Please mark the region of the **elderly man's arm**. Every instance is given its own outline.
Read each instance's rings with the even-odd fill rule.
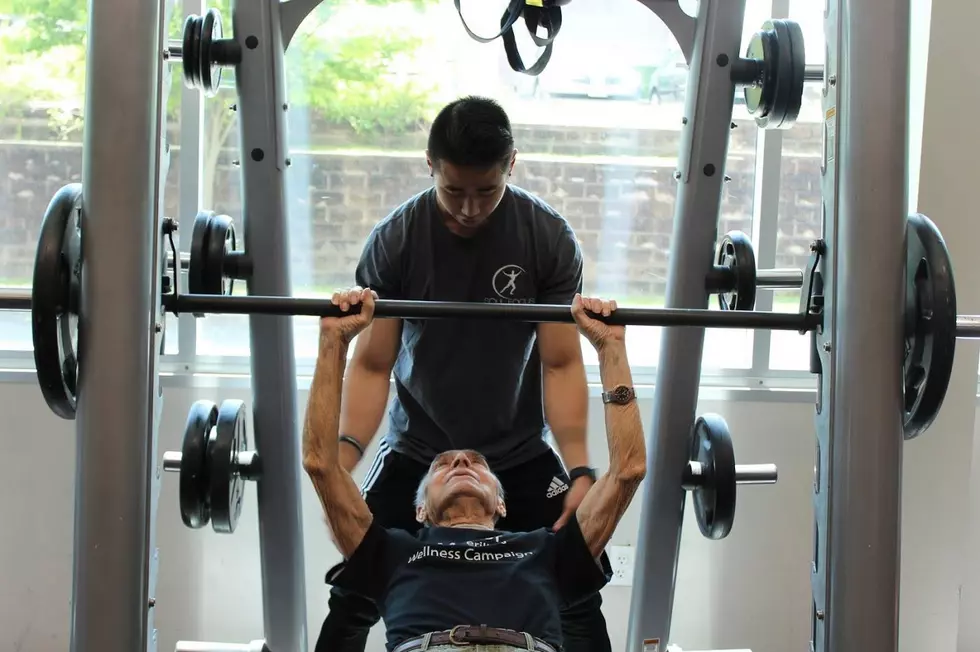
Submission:
[[[605,407],[605,420],[609,453],[609,468],[590,489],[575,513],[584,539],[594,557],[598,557],[603,551],[644,477],[646,468],[646,454],[643,428],[636,400],[623,405],[609,403]],[[600,374],[604,392],[621,385],[632,387],[632,379],[626,352],[625,341],[611,339],[598,348]]]
[[[339,423],[342,389],[348,346],[343,339],[322,335],[314,374],[310,389],[303,433],[303,465],[313,484],[320,501],[335,544],[345,558],[349,558],[361,543],[373,520],[371,513],[350,473],[340,465],[338,450]]]

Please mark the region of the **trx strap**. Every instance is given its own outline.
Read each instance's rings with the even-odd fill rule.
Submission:
[[[508,62],[513,70],[519,73],[535,76],[543,71],[551,58],[553,43],[560,30],[562,21],[561,6],[570,0],[511,0],[500,21],[501,29],[497,34],[491,37],[482,37],[474,33],[468,26],[461,13],[461,0],[454,0],[456,8],[464,28],[470,37],[481,43],[488,43],[502,37]],[[525,66],[518,50],[513,27],[523,14],[530,36],[535,45],[545,48],[536,62],[529,67]],[[536,30],[542,26],[546,33],[546,37],[539,37]]]

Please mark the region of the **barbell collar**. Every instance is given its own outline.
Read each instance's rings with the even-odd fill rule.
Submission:
[[[164,60],[170,63],[174,63],[174,64],[182,62],[182,58],[183,50],[181,42],[177,41],[175,42],[171,42],[163,52]]]
[[[747,311],[718,311],[703,309],[620,308],[607,317],[592,315],[596,319],[612,325],[663,326],[800,331],[804,332],[817,328],[823,318],[818,314],[782,313]],[[410,319],[471,319],[517,321],[536,323],[574,323],[569,306],[535,304],[378,300],[375,304],[375,317]],[[290,316],[338,317],[359,313],[360,306],[355,306],[345,314],[328,300],[320,299],[260,296],[184,295],[165,295],[163,302],[165,309],[171,313],[216,314],[256,314]]]
[[[237,454],[234,469],[236,473],[247,480],[257,480],[261,473],[261,461],[257,452],[253,451],[243,451]],[[164,472],[180,472],[182,456],[181,452],[173,451],[168,451],[163,454],[162,466]]]
[[[731,78],[736,84],[743,85],[750,85],[760,83],[763,77],[764,71],[764,65],[762,61],[756,59],[738,58],[732,67]],[[805,66],[804,71],[804,82],[808,83],[823,82],[824,76],[824,66],[817,64],[810,64]]]
[[[735,465],[735,476],[737,485],[764,484],[775,484],[778,479],[778,471],[775,464],[748,464],[748,465]],[[702,466],[699,462],[689,461],[685,470],[682,482],[682,487],[689,491],[701,486],[704,477]]]

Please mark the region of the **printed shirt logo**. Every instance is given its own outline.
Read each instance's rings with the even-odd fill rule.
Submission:
[[[491,283],[495,297],[487,297],[483,300],[488,303],[533,303],[535,299],[527,295],[528,288],[527,283],[524,279],[527,275],[526,270],[517,264],[509,264],[501,267],[494,273]]]
[[[500,298],[507,299],[513,299],[518,289],[517,284],[518,278],[526,273],[524,269],[518,265],[510,264],[502,267],[495,272],[492,280],[492,284],[495,292]]]
[[[554,477],[551,482],[547,494],[547,498],[553,498],[568,490],[568,485],[558,477]]]
[[[486,562],[514,561],[530,557],[535,554],[536,550],[515,550],[510,547],[512,537],[497,535],[493,537],[459,543],[447,543],[431,545],[426,545],[407,559],[407,565],[418,561],[435,558],[444,560],[481,563]]]

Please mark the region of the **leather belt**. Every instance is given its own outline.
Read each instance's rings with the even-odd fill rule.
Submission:
[[[462,647],[481,644],[486,645],[506,645],[534,652],[559,652],[552,646],[528,634],[507,629],[495,628],[484,626],[471,626],[461,625],[448,630],[431,633],[401,642],[394,648],[393,652],[412,652],[421,651],[439,645],[453,645]]]

